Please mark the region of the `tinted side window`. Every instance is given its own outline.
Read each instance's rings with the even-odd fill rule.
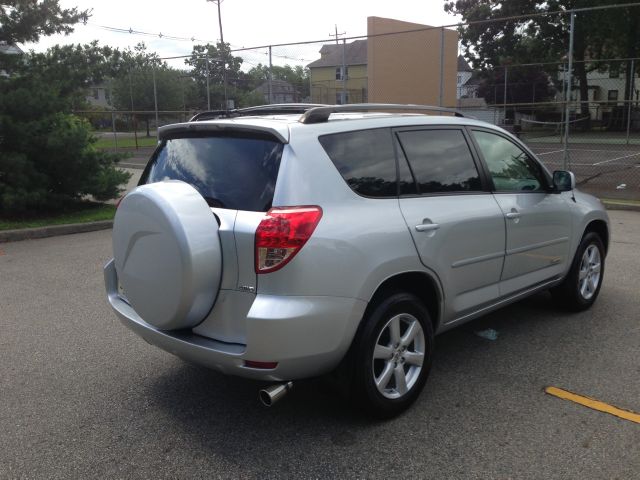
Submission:
[[[165,141],[142,178],[140,184],[151,183],[166,180],[181,180],[194,186],[205,199],[210,206],[249,211],[267,211],[271,206],[283,148],[282,144],[269,138],[225,137],[207,136],[169,139]]]
[[[372,197],[390,197],[397,196],[397,178],[395,157],[390,130],[386,129],[375,129],[327,135],[318,138],[321,144],[333,163],[349,186],[356,192],[362,195]]]
[[[444,130],[418,130],[401,132],[397,135],[418,184],[419,193],[427,193],[476,191],[481,190],[481,181],[470,150],[462,131],[453,129]]]
[[[522,149],[507,139],[498,135],[482,131],[472,131],[487,165],[497,191],[539,191],[544,189],[543,184],[544,175],[540,166]]]

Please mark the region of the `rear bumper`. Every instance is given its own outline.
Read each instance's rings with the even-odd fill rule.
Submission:
[[[310,377],[325,373],[336,367],[347,351],[366,307],[366,302],[350,298],[321,296],[313,297],[257,295],[246,318],[246,344],[228,343],[194,334],[191,330],[173,331],[162,331],[145,322],[126,301],[119,296],[117,286],[117,276],[114,261],[110,260],[104,267],[105,284],[108,302],[122,323],[149,343],[186,360],[212,368],[227,374],[268,381],[284,381]],[[266,370],[244,367],[244,360],[278,362],[276,369]]]

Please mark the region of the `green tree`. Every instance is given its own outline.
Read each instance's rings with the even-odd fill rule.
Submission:
[[[548,74],[539,66],[509,66],[507,70],[506,104],[522,104],[546,101],[550,99],[556,91],[551,82]],[[505,68],[499,68],[495,70],[489,70],[483,71],[478,90],[478,96],[483,98],[489,103],[503,103],[505,99]],[[524,107],[525,111],[530,107]]]
[[[85,21],[89,16],[89,11],[80,11],[76,8],[62,9],[58,0],[3,0],[0,4],[0,43],[11,44],[38,41],[40,37],[58,33],[69,34],[73,29],[73,25],[80,21]],[[11,55],[0,55],[0,70],[8,71],[16,65],[16,57]]]
[[[503,65],[536,62],[557,62],[566,57],[569,43],[569,17],[568,13],[558,14],[552,12],[566,12],[573,9],[614,4],[634,3],[631,0],[444,0],[445,11],[462,16],[463,21],[472,23],[459,29],[461,41],[468,59],[478,68],[497,69]],[[573,50],[574,74],[578,81],[582,115],[589,117],[587,73],[602,66],[596,60],[621,56],[628,58],[637,56],[640,50],[640,35],[638,28],[640,9],[630,7],[626,9],[599,10],[594,12],[581,12],[576,15]],[[517,16],[525,16],[509,20],[488,22],[482,21]],[[557,76],[557,67],[547,70],[550,75]],[[528,13],[549,13],[533,17],[525,17]],[[630,98],[631,91],[628,86],[625,98]]]
[[[117,75],[121,68],[123,57],[120,51],[107,46],[100,46],[96,40],[91,43],[84,45],[55,45],[43,53],[31,52],[21,64],[15,70],[16,75],[23,76],[36,76],[42,78],[49,77],[51,82],[55,83],[59,96],[72,99],[72,106],[78,109],[85,106],[86,91],[92,86],[100,83],[107,79]]]
[[[171,68],[164,62],[160,60],[157,54],[148,52],[144,43],[140,43],[134,49],[122,52],[117,71],[111,83],[114,97],[114,106],[121,110],[133,110],[154,111],[156,106],[156,96],[158,110],[178,110],[183,108],[183,95],[182,72]],[[147,136],[150,136],[149,122],[152,115],[148,114],[143,116],[146,123]],[[154,95],[154,78],[156,87],[155,96]]]
[[[309,73],[308,69],[300,65],[292,66],[288,65],[282,66],[273,65],[271,69],[274,80],[283,80],[293,85],[297,93],[298,97],[303,98],[310,97]],[[269,79],[269,66],[260,63],[251,69],[246,73],[253,81],[253,89]]]
[[[118,157],[96,148],[88,123],[70,112],[81,101],[87,85],[92,82],[101,80],[114,51],[93,45],[81,47],[56,47],[43,54],[27,54],[9,68],[10,76],[0,77],[0,214],[16,214],[30,210],[53,210],[89,194],[100,200],[114,198],[119,193],[119,187],[130,175],[114,167]],[[11,43],[36,40],[42,35],[72,31],[74,23],[88,14],[75,9],[61,10],[57,1],[45,0],[41,2],[31,0],[5,3],[0,8],[0,30],[3,41]]]
[[[248,90],[248,76],[241,70],[243,59],[232,55],[229,44],[219,42],[215,45],[194,45],[191,56],[185,60],[185,64],[191,67],[191,74],[198,87],[199,91],[203,93],[199,103],[200,108],[207,108],[207,95],[206,91],[207,75],[209,79],[209,89],[212,108],[224,108],[225,88],[225,79],[226,83],[227,99],[236,100],[237,106],[241,106],[243,97]]]

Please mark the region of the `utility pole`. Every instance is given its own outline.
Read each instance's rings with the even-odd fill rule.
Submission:
[[[338,33],[337,24],[335,24],[334,27],[335,34],[329,34],[329,36],[335,37],[336,43],[336,45],[339,45],[339,37],[347,34],[345,33],[347,32]]]
[[[132,85],[131,66],[129,66],[129,70],[128,74],[129,78],[129,85],[131,105],[131,111],[133,118],[134,137],[135,141],[135,147],[137,151],[138,149],[137,126],[136,117],[134,109],[134,102]]]
[[[206,59],[206,79],[207,99],[207,107],[209,111],[211,110],[210,97],[210,80],[209,61],[209,57],[207,52]]]
[[[224,109],[227,110],[228,108],[227,83],[226,55],[226,53],[221,50],[220,52],[222,60],[223,75],[224,97]],[[222,24],[221,15],[221,2],[224,0],[205,0],[209,2],[213,2],[217,4],[220,41],[221,46],[224,50],[224,41]]]
[[[269,60],[268,84],[268,96],[269,104],[273,104],[273,74],[272,67],[273,69],[272,60],[272,46],[269,46],[268,50]]]
[[[343,39],[342,54],[342,58],[341,75],[340,75],[342,83],[341,104],[346,104],[346,79],[347,75],[346,58],[346,39]],[[338,33],[337,24],[335,24],[334,27],[335,34],[329,34],[329,36],[335,37],[337,48],[339,45],[339,37],[347,34],[346,32]],[[335,86],[335,88],[337,94],[337,83]]]
[[[572,10],[570,14],[570,32],[568,57],[567,78],[567,86],[565,102],[565,127],[563,143],[563,148],[564,152],[563,157],[563,169],[567,171],[569,162],[569,129],[570,121],[569,119],[570,109],[572,78],[573,58],[574,38],[575,16],[575,11]]]
[[[155,115],[156,127],[156,136],[159,141],[159,125],[158,104],[157,95],[156,72],[156,65],[154,64],[153,63],[152,68],[153,85],[154,99]]]

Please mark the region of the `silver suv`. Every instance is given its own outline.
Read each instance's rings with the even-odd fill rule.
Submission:
[[[108,300],[121,321],[146,341],[180,357],[230,374],[276,383],[260,393],[264,402],[273,403],[291,387],[291,381],[337,371],[349,386],[350,397],[377,416],[393,416],[410,406],[424,386],[433,355],[434,335],[547,288],[562,305],[574,310],[586,309],[594,303],[601,287],[609,238],[608,217],[600,201],[575,189],[575,176],[566,170],[550,174],[525,145],[501,128],[432,107],[367,104],[338,106],[270,106],[227,113],[217,112],[160,129],[160,143],[144,171],[138,187],[121,200],[113,228],[114,259],[104,267]]]

